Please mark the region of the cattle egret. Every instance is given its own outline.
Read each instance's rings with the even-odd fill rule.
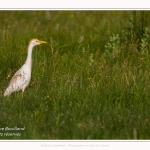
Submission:
[[[22,90],[22,94],[23,93],[25,89],[29,84],[31,77],[32,60],[32,50],[34,46],[39,45],[43,43],[47,43],[48,42],[37,40],[39,39],[31,39],[28,46],[28,52],[26,60],[24,64],[14,75],[11,80],[9,85],[4,93],[4,96],[10,95],[12,93],[17,91]]]

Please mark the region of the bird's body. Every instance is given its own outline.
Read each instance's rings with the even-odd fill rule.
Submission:
[[[14,74],[14,75],[11,80],[9,85],[4,94],[4,96],[10,95],[12,93],[17,91],[22,90],[23,93],[25,89],[28,85],[30,81],[31,77],[31,68],[30,70],[29,65],[25,64]]]
[[[47,43],[44,41],[40,41],[37,39],[33,39],[29,42],[28,49],[28,53],[27,58],[24,64],[14,75],[11,80],[9,85],[4,93],[4,96],[10,95],[12,93],[17,91],[22,90],[23,93],[25,89],[29,84],[31,78],[32,62],[32,50],[34,46],[44,43]]]

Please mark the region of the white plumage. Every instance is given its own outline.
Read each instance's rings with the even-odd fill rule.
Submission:
[[[32,50],[34,46],[44,43],[48,43],[47,42],[38,40],[39,39],[34,39],[30,40],[28,47],[28,53],[27,58],[24,64],[14,75],[11,80],[9,85],[4,93],[4,96],[10,95],[12,93],[17,91],[22,90],[22,94],[23,93],[25,89],[29,84],[31,77],[32,61]]]

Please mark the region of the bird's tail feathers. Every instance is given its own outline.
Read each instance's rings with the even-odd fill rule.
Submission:
[[[8,88],[7,88],[5,92],[4,93],[4,97],[7,96],[9,96],[11,94]]]

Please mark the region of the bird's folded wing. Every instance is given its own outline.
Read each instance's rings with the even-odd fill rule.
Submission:
[[[18,70],[14,75],[11,80],[9,86],[10,87],[15,90],[23,89],[22,88],[26,83],[27,85],[28,80],[27,75],[28,74],[21,70]]]

